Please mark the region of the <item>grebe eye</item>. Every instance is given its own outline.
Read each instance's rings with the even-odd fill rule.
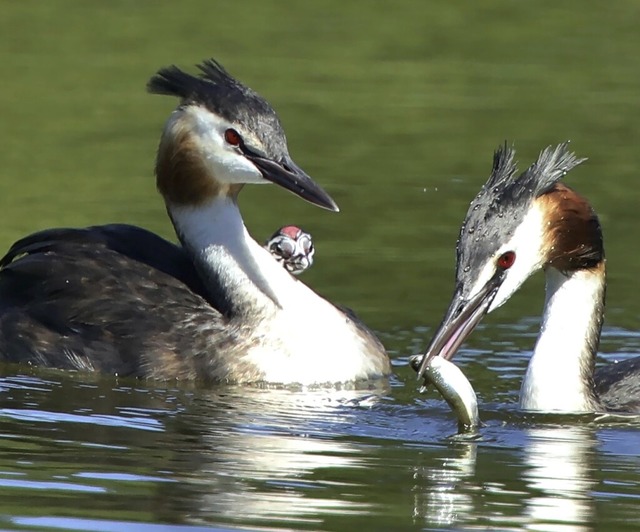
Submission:
[[[516,257],[515,252],[511,251],[507,251],[500,256],[497,261],[497,264],[501,269],[506,270],[510,268],[514,264]]]
[[[238,132],[230,128],[225,131],[224,136],[227,143],[235,147],[240,146],[242,139]]]

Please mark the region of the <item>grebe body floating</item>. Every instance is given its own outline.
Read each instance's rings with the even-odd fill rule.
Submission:
[[[603,322],[606,284],[603,239],[599,219],[586,199],[559,181],[572,169],[583,161],[568,151],[567,143],[544,150],[533,165],[517,176],[513,150],[505,145],[495,153],[491,176],[470,206],[461,228],[457,246],[456,282],[452,301],[424,356],[419,371],[420,376],[434,356],[450,359],[485,315],[505,303],[532,273],[544,269],[546,280],[546,299],[540,332],[522,384],[520,399],[521,408],[532,411],[577,413],[610,411],[640,412],[640,357],[595,368],[596,356]]]
[[[389,357],[375,335],[351,313],[341,310],[292,276],[271,254],[250,237],[240,214],[237,197],[245,184],[275,183],[314,204],[333,211],[338,208],[330,196],[293,162],[288,152],[285,135],[276,113],[262,97],[235,79],[212,59],[199,64],[200,76],[194,76],[174,67],[162,68],[148,83],[149,92],[179,97],[179,104],[164,126],[156,159],[157,184],[181,244],[177,246],[142,228],[126,225],[111,225],[77,229],[53,229],[35,233],[15,243],[0,261],[0,360],[38,366],[150,378],[223,382],[322,385],[384,377],[390,373]]]

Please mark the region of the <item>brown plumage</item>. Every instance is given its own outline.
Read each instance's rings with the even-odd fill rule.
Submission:
[[[604,248],[601,227],[597,216],[593,209],[586,199],[564,184],[556,183],[553,188],[539,197],[536,202],[540,204],[545,213],[544,217],[547,222],[545,239],[550,243],[551,247],[548,251],[548,266],[564,271],[598,267],[604,260]]]

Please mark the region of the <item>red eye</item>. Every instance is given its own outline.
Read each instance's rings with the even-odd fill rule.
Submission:
[[[241,138],[237,131],[233,129],[227,129],[224,134],[224,135],[226,142],[233,146],[239,146],[241,143]]]
[[[497,265],[504,270],[508,269],[514,264],[516,257],[515,252],[511,251],[507,251],[500,256],[497,261]]]

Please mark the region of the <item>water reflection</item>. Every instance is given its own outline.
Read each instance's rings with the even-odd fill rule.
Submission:
[[[121,517],[149,521],[196,524],[248,524],[254,526],[297,527],[330,519],[370,518],[392,507],[409,523],[415,505],[404,493],[414,474],[414,450],[403,447],[404,441],[429,441],[453,432],[455,424],[447,407],[440,401],[405,405],[394,400],[386,383],[368,389],[303,391],[224,386],[213,390],[148,388],[123,383],[116,385],[108,379],[85,383],[77,377],[57,374],[50,380],[28,376],[0,377],[0,391],[3,401],[0,416],[4,429],[1,439],[0,485],[6,492],[1,506],[7,516],[14,513],[26,489],[43,517],[55,515],[60,495],[64,495],[74,515],[117,520],[113,512],[114,496],[123,510]],[[454,483],[455,475],[464,475],[463,461],[471,462],[471,456],[430,466],[428,476],[443,486]],[[452,487],[450,495],[455,499],[457,491]],[[454,447],[453,454],[467,447]],[[433,507],[442,506],[442,497]]]
[[[414,489],[414,522],[424,521],[430,525],[442,526],[455,524],[474,514],[474,508],[472,492],[475,485],[474,478],[476,471],[477,443],[469,442],[460,442],[455,444],[450,453],[439,459],[437,465],[415,469],[414,478],[416,482]]]
[[[366,460],[356,454],[352,445],[329,440],[323,441],[281,436],[252,435],[236,442],[242,444],[220,453],[201,455],[203,466],[198,475],[208,480],[200,502],[201,514],[237,520],[240,515],[244,519],[289,522],[317,521],[326,515],[336,513],[358,513],[365,514],[373,508],[372,502],[348,500],[354,484],[347,482],[336,482],[312,477],[324,470],[341,470],[366,467]],[[328,496],[327,489],[344,496]]]
[[[567,426],[565,427],[538,427],[527,430],[529,438],[526,449],[526,463],[530,468],[523,475],[532,496],[528,499],[526,509],[527,523],[526,528],[530,530],[560,530],[565,531],[589,530],[594,520],[594,503],[591,493],[595,483],[591,462],[596,444],[593,426]]]
[[[588,530],[595,519],[595,505],[592,495],[595,482],[592,463],[597,444],[594,425],[522,427],[522,418],[515,416],[505,425],[484,427],[482,442],[453,442],[441,452],[432,453],[431,464],[414,468],[414,521],[431,527],[460,526],[466,522],[473,522],[478,514],[490,515],[493,525],[500,524],[507,527],[516,523],[527,530],[561,531]],[[511,452],[505,452],[504,445],[515,445],[524,452],[522,458],[515,460]],[[501,440],[501,450],[494,445]]]
[[[364,390],[325,390],[298,392],[278,389],[230,388],[204,395],[176,423],[172,430],[198,436],[196,445],[176,450],[169,466],[176,471],[178,480],[187,481],[178,488],[186,491],[176,498],[176,486],[168,486],[164,494],[171,513],[198,515],[196,522],[221,518],[225,521],[295,523],[315,522],[330,514],[352,515],[369,513],[373,503],[361,500],[355,493],[361,484],[353,478],[355,469],[365,471],[372,458],[362,447],[340,437],[389,391],[385,386]]]
[[[2,425],[0,471],[2,515],[41,518],[35,529],[44,528],[49,517],[61,515],[60,498],[66,500],[62,511],[69,517],[97,519],[111,524],[119,520],[174,524],[350,530],[362,523],[363,528],[395,529],[404,526],[435,528],[486,525],[535,530],[582,530],[595,521],[598,488],[600,500],[633,496],[637,475],[634,468],[636,432],[625,424],[620,434],[583,416],[570,419],[523,414],[503,409],[484,410],[480,441],[452,439],[455,422],[442,400],[402,399],[405,388],[381,386],[373,389],[303,391],[238,387],[167,389],[60,378],[47,380],[28,376],[0,377],[0,421]],[[607,482],[596,488],[594,479],[605,470]],[[625,443],[626,461],[620,461],[620,440]],[[603,454],[602,433],[612,452]],[[627,504],[626,515],[635,516],[634,504]]]

